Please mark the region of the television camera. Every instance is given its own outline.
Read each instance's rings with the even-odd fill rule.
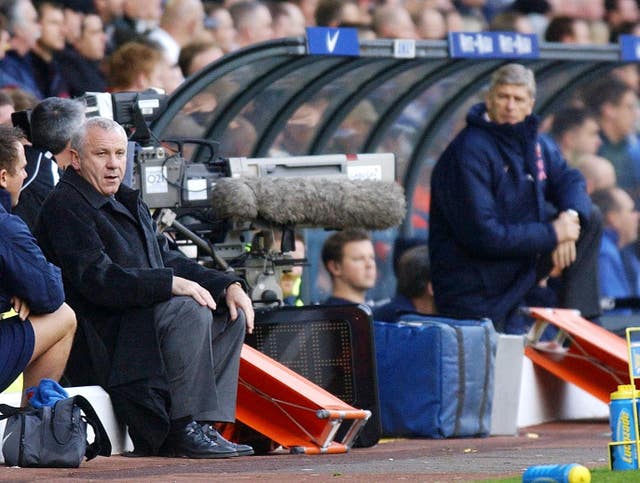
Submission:
[[[128,151],[129,185],[140,190],[143,200],[154,212],[154,217],[160,229],[171,236],[177,246],[186,251],[195,246],[189,254],[218,269],[236,272],[246,280],[251,298],[256,306],[282,304],[283,294],[278,282],[284,273],[306,263],[306,259],[294,259],[287,253],[295,250],[294,227],[342,228],[352,226],[361,226],[375,229],[399,225],[404,215],[404,197],[400,187],[395,184],[395,160],[392,154],[328,155],[273,158],[218,157],[217,143],[199,139],[156,139],[147,125],[163,111],[167,97],[154,91],[139,93],[90,93],[85,96],[88,117],[98,115],[112,118],[127,129],[130,142]],[[199,148],[198,162],[185,160],[185,145],[194,144]],[[278,247],[274,247],[274,239],[282,241]]]

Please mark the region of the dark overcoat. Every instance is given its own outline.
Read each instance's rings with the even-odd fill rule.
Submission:
[[[222,301],[225,288],[240,279],[205,267],[169,248],[166,237],[158,232],[148,209],[136,191],[122,185],[115,196],[115,201],[99,193],[70,167],[42,206],[35,231],[39,243],[48,258],[61,268],[68,303],[77,313],[79,328],[67,372],[73,384],[100,384],[111,394],[117,415],[127,423],[137,452],[155,454],[164,440],[168,430],[169,399],[153,316],[155,304],[171,299],[172,276],[178,276],[198,282],[210,291],[219,305]]]

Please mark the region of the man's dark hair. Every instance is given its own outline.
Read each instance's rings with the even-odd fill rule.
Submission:
[[[605,14],[611,13],[610,12],[618,9],[618,0],[604,0],[604,6]]]
[[[316,25],[321,26],[328,26],[334,24],[339,21],[341,10],[344,2],[341,0],[320,0],[317,5],[315,12],[315,17]]]
[[[594,112],[600,114],[603,105],[608,103],[616,105],[620,103],[623,96],[633,89],[627,84],[613,75],[609,75],[589,85],[583,92],[583,99],[585,104]]]
[[[195,41],[184,46],[180,51],[178,61],[178,65],[182,73],[185,78],[189,76],[191,66],[196,56],[210,49],[219,48],[219,45],[213,41]]]
[[[321,255],[324,266],[327,267],[329,261],[341,262],[343,257],[343,249],[344,245],[350,242],[367,240],[371,240],[369,233],[363,229],[344,229],[346,230],[338,231],[327,238],[323,245]]]
[[[548,13],[551,9],[550,3],[546,0],[515,0],[509,8],[519,12],[525,14],[535,13],[544,15]]]
[[[17,142],[21,142],[24,136],[20,129],[13,127],[0,125],[0,169],[6,169],[11,175],[15,174],[16,166],[18,159],[18,149],[16,145]]]
[[[401,256],[398,262],[397,269],[397,292],[408,298],[415,298],[423,295],[431,279],[431,275],[429,257],[429,253],[427,245],[419,245],[411,248],[405,251]]]
[[[594,204],[598,207],[604,216],[611,212],[617,211],[621,208],[616,199],[614,195],[614,190],[619,188],[612,187],[594,191],[591,195],[591,199]]]
[[[590,110],[583,107],[569,106],[561,109],[554,114],[553,121],[550,131],[552,137],[557,140],[564,134],[572,129],[583,125],[588,119],[592,119],[597,123],[597,118]]]
[[[635,22],[629,21],[625,21],[614,27],[610,28],[609,43],[616,43],[619,41],[619,37],[626,34],[633,35],[635,31],[638,24]]]
[[[574,25],[575,19],[568,16],[559,16],[553,18],[549,23],[545,31],[544,39],[548,42],[562,42],[563,37],[572,37],[574,34]]]
[[[38,16],[41,17],[43,13],[44,8],[47,7],[59,10],[63,12],[65,7],[64,4],[59,1],[53,0],[32,0],[33,5],[38,13]]]
[[[39,102],[32,111],[30,120],[31,126],[31,140],[35,148],[48,151],[55,155],[63,151],[73,134],[83,123],[85,119],[85,105],[82,101],[55,97],[50,97]]]

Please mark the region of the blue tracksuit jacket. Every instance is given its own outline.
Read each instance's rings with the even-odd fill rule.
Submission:
[[[60,269],[47,261],[26,224],[17,216],[10,214],[10,197],[8,192],[0,188],[0,313],[10,309],[11,305],[10,301],[13,296],[19,297],[27,302],[32,313],[37,314],[53,312],[61,306],[65,299]]]
[[[525,294],[536,284],[536,266],[540,257],[553,251],[558,241],[550,221],[556,212],[571,209],[577,210],[583,222],[589,219],[591,206],[582,174],[568,166],[558,151],[538,138],[538,117],[531,115],[518,124],[498,124],[488,121],[485,104],[476,104],[467,114],[467,125],[455,138],[440,157],[432,173],[429,244],[436,305],[439,313],[461,317],[490,317],[499,331],[508,331],[511,318],[518,317],[517,310]]]

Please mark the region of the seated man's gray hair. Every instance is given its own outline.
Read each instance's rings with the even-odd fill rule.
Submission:
[[[493,90],[497,86],[506,84],[513,85],[525,85],[534,99],[536,95],[536,88],[535,79],[533,71],[520,64],[514,63],[503,65],[492,74],[489,91]]]

